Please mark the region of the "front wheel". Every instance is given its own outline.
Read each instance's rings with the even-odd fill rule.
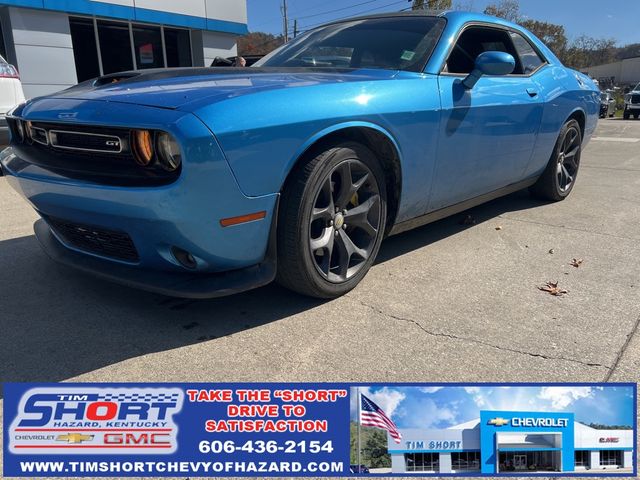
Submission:
[[[346,293],[355,287],[366,274],[377,256],[386,226],[386,194],[384,174],[376,157],[370,150],[358,143],[348,142],[326,150],[313,158],[297,166],[290,176],[282,195],[278,226],[278,271],[277,280],[281,285],[303,294],[319,298],[334,298]]]
[[[628,120],[630,119],[630,115],[629,111],[625,109],[623,114],[623,118],[624,120]]]
[[[572,119],[567,122],[562,128],[551,158],[545,170],[539,179],[530,189],[533,195],[544,200],[559,201],[564,200],[571,192],[575,184],[580,164],[582,140],[581,128],[577,121]]]

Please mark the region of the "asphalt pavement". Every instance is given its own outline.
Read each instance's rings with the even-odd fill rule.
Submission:
[[[465,382],[571,382],[638,381],[640,366],[640,251],[640,121],[602,120],[596,135],[583,154],[578,183],[568,201],[548,205],[532,199],[522,191],[437,223],[385,240],[378,261],[360,286],[347,296],[326,302],[306,298],[273,285],[248,293],[222,299],[195,301],[171,299],[107,283],[52,263],[40,249],[31,229],[37,215],[8,186],[6,179],[0,176],[0,380],[22,382],[252,381]],[[547,282],[556,282],[569,293],[558,298],[538,289]],[[473,220],[469,226],[460,224],[468,214]],[[582,260],[578,268],[571,265],[573,259]]]

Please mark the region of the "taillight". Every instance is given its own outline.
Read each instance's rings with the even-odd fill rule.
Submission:
[[[12,65],[6,63],[2,63],[1,65],[0,63],[0,78],[7,78],[20,79],[19,74],[16,68]]]

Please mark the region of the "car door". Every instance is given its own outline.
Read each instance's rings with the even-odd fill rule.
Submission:
[[[439,87],[441,99],[441,123],[435,175],[430,202],[430,210],[437,210],[508,186],[521,180],[533,150],[543,111],[543,104],[531,71],[527,71],[514,43],[514,32],[493,26],[481,25],[470,25],[465,28],[455,43],[439,77]],[[461,82],[474,68],[476,57],[486,51],[502,51],[512,54],[517,63],[513,74],[504,76],[482,76],[473,89],[467,90]]]

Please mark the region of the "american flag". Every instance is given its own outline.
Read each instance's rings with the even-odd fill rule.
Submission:
[[[363,394],[361,394],[361,399],[360,422],[362,426],[375,427],[387,430],[396,443],[401,443],[401,439],[402,437],[395,424],[385,413],[381,408]]]

